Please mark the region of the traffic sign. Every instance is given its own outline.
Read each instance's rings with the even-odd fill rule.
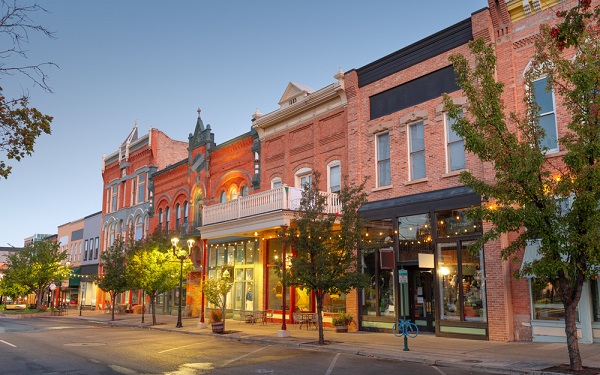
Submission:
[[[401,270],[398,270],[399,283],[402,284],[408,284],[408,274],[407,270],[403,269],[399,269]]]

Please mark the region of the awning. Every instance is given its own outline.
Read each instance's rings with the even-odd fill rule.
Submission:
[[[459,187],[451,188],[411,195],[403,196],[365,203],[358,210],[359,215],[365,219],[370,220],[374,220],[419,214],[431,211],[438,211],[450,209],[477,206],[481,204],[481,198],[470,188],[463,186]]]
[[[78,287],[80,283],[80,279],[81,269],[79,268],[73,268],[72,271],[71,275],[69,279],[69,287]]]

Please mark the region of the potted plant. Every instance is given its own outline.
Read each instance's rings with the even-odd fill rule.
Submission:
[[[344,313],[340,313],[332,318],[332,324],[335,328],[337,333],[338,332],[348,332],[348,326],[352,323],[353,319],[354,318],[350,315]]]
[[[233,279],[232,274],[234,270],[229,267],[224,267],[217,273],[216,277],[206,279],[202,284],[202,290],[208,302],[215,305],[216,309],[210,311],[210,319],[213,332],[224,333],[226,298],[233,285]]]
[[[216,309],[210,311],[210,319],[212,331],[214,333],[223,333],[224,331],[224,324],[222,312],[223,311]]]

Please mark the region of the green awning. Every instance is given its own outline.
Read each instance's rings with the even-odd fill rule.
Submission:
[[[81,269],[79,268],[73,268],[72,271],[71,275],[69,279],[69,287],[78,287],[80,283],[80,277]]]

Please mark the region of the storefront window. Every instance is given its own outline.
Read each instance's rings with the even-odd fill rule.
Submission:
[[[323,306],[323,310],[327,312],[331,312],[336,313],[346,312],[346,295],[342,293],[332,293],[334,294],[329,294],[324,297]]]
[[[486,321],[485,290],[485,285],[483,267],[483,259],[481,251],[473,253],[469,250],[470,241],[460,241],[462,242],[438,243],[438,266],[439,284],[441,299],[440,319],[445,320]]]
[[[437,238],[446,238],[469,235],[478,235],[482,234],[482,225],[480,221],[475,221],[466,216],[466,209],[457,209],[455,210],[450,210],[438,212],[436,213],[437,227]]]
[[[295,287],[295,306],[297,310],[304,311],[313,311],[312,297],[311,293],[307,288],[301,287]]]
[[[414,215],[401,217],[398,218],[398,229],[399,253],[400,261],[413,261],[418,259],[418,254],[423,253],[434,254],[434,247],[431,234],[431,223],[429,214]]]
[[[533,310],[533,319],[540,320],[564,321],[565,315],[564,306],[558,295],[558,291],[550,283],[546,283],[536,279],[537,278],[532,278],[530,283],[531,287],[532,299],[534,307]],[[595,318],[597,313],[596,303],[594,303],[594,308]],[[576,320],[579,322],[578,311],[576,313]]]
[[[392,263],[392,268],[382,267],[381,262],[381,255],[387,252],[381,252],[379,248],[377,251],[371,250],[364,251],[363,256],[363,272],[368,275],[370,281],[362,291],[362,297],[361,314],[368,315],[391,316],[395,316],[395,290],[393,262]]]
[[[283,242],[278,238],[276,239],[267,240],[267,309],[282,310],[283,286],[279,277],[276,272],[275,264],[281,261],[283,252]],[[286,299],[286,310],[289,309],[289,304],[290,296],[287,292]]]
[[[590,283],[592,294],[592,300],[593,310],[594,322],[599,322],[600,320],[600,294],[599,280],[595,279],[597,280],[591,280]]]
[[[361,306],[361,314],[366,315],[376,315],[377,307],[377,299],[376,274],[375,263],[376,265],[375,252],[372,250],[363,251],[362,263],[363,272],[368,277],[370,281],[362,291]]]

